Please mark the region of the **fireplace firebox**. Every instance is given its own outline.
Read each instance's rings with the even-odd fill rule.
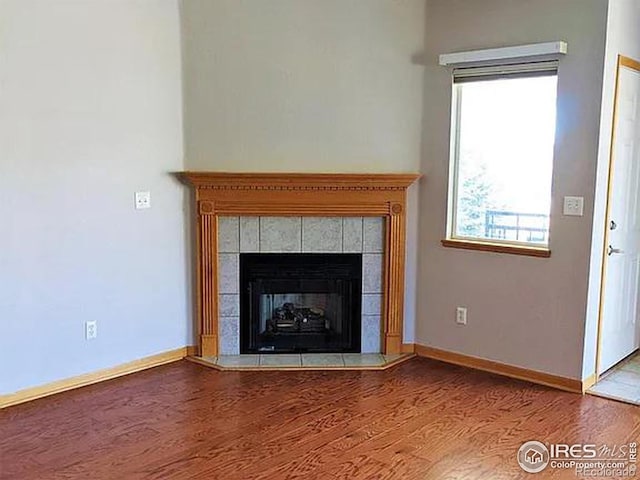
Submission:
[[[240,353],[279,353],[298,352],[331,353],[360,352],[361,322],[362,254],[287,254],[247,253],[240,255],[240,349]]]

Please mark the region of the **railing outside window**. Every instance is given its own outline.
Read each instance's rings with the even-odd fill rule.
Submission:
[[[544,243],[548,243],[549,225],[549,216],[544,214],[539,214],[492,210],[487,210],[485,216],[485,234],[486,238],[521,242]]]

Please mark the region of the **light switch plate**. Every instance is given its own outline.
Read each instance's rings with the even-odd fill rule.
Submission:
[[[149,191],[143,191],[139,192],[135,192],[135,209],[147,209],[151,207],[151,197]]]
[[[563,214],[567,216],[583,216],[584,201],[584,197],[570,196],[565,196],[564,199],[563,210]]]
[[[457,307],[456,310],[456,323],[462,325],[466,325],[467,323],[467,308],[465,307]]]
[[[85,337],[87,340],[91,340],[97,338],[97,321],[87,321],[85,324]]]

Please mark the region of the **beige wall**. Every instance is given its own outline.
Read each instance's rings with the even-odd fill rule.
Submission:
[[[176,0],[134,1],[0,0],[0,395],[108,367],[191,344],[188,296],[186,291],[184,189],[169,173],[182,169],[182,144],[179,12]],[[151,190],[152,209],[134,211],[134,191]],[[87,342],[83,325],[90,319],[98,322],[98,338]]]
[[[607,2],[600,0],[428,0],[426,17],[426,58],[424,112],[424,148],[422,171],[427,175],[420,191],[420,266],[419,270],[416,341],[422,344],[550,373],[575,378],[581,377],[595,175],[597,156]],[[570,53],[560,63],[558,93],[558,122],[553,175],[550,249],[553,255],[548,259],[450,249],[439,246],[445,234],[449,150],[450,72],[436,64],[439,53],[549,41],[566,40]],[[561,215],[563,195],[585,196],[585,217],[565,217]],[[457,305],[468,307],[468,326],[455,325],[454,314]]]
[[[424,0],[184,0],[182,6],[183,53],[184,58],[185,168],[194,170],[296,172],[416,172],[420,169],[423,67],[419,63],[424,41]],[[413,342],[414,336],[417,251],[417,186],[410,190],[408,213],[410,221],[407,237],[408,256],[406,282],[404,342]]]
[[[423,67],[414,63],[414,55],[423,50],[424,0],[185,0],[182,7],[185,95],[185,131],[186,169],[236,171],[388,172],[416,171],[419,167],[422,83]]]
[[[589,284],[589,296],[585,337],[583,377],[587,377],[595,372],[597,333],[604,231],[605,222],[609,158],[610,152],[617,61],[618,55],[623,55],[640,61],[640,0],[611,0],[609,4],[603,86],[596,192],[594,204],[594,216]]]

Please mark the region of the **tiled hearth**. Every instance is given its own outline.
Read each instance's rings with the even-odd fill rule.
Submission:
[[[349,353],[347,354],[304,354],[248,355],[225,355],[217,357],[206,357],[190,358],[190,360],[221,370],[242,370],[247,371],[264,370],[382,370],[407,360],[415,355],[411,354],[365,354]]]
[[[218,260],[219,269],[218,288],[220,355],[238,355],[240,343],[239,257],[241,253],[362,253],[362,314],[361,353],[379,353],[381,349],[381,317],[383,282],[384,218],[380,217],[257,217],[241,216],[237,217],[221,216],[218,222]]]

